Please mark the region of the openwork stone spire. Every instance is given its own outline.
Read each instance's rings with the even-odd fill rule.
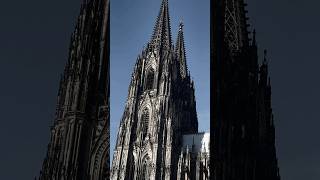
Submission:
[[[245,7],[246,5],[243,0],[226,0],[225,3],[225,39],[231,51],[238,51],[244,46],[248,45],[249,43],[248,39],[247,22],[246,12]]]
[[[170,21],[168,4],[168,0],[163,0],[162,3],[159,14],[157,18],[151,42],[151,46],[155,49],[159,49],[161,48],[166,49],[170,49],[171,47],[172,42],[171,37],[171,32]]]
[[[180,22],[178,35],[176,45],[176,52],[178,60],[180,64],[180,69],[181,77],[184,78],[186,77],[187,73],[187,69],[186,56],[184,40],[183,26],[184,26],[182,22]]]

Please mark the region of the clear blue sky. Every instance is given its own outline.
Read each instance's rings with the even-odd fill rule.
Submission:
[[[110,144],[111,156],[113,153],[120,121],[122,116],[128,92],[127,92],[132,71],[137,57],[151,37],[156,19],[160,9],[161,0],[124,0],[120,1],[112,1],[111,6],[111,59],[111,100],[110,104],[111,108],[111,120]],[[210,125],[210,81],[210,25],[209,26],[210,13],[209,0],[203,0],[199,1],[193,0],[169,0],[169,12],[171,20],[171,26],[172,38],[175,44],[180,20],[184,21],[184,30],[187,60],[188,66],[195,83],[195,87],[199,125],[199,131],[209,131]]]

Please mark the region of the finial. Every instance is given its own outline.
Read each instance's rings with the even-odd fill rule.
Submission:
[[[252,40],[253,45],[256,45],[256,30],[254,28],[253,33],[253,42]]]
[[[274,125],[274,115],[272,113],[272,116],[271,121],[273,127]]]
[[[264,64],[267,64],[267,50],[265,48],[264,53]]]
[[[180,32],[183,28],[184,24],[183,25],[183,21],[184,20],[180,19],[179,26],[179,30]]]
[[[271,86],[271,79],[272,78],[268,77],[268,86]]]

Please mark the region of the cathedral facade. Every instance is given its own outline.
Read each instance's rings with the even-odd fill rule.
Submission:
[[[174,47],[171,37],[171,30],[168,4],[168,0],[163,0],[161,6],[156,22],[151,40],[147,46],[137,58],[128,91],[128,96],[119,129],[111,169],[111,180],[205,180],[210,179],[209,166],[209,133],[198,133],[198,122],[196,108],[196,102],[194,93],[194,83],[191,79],[187,66],[183,29],[183,24],[180,22],[178,36]]]
[[[109,179],[109,100],[109,0],[87,0],[83,2],[74,33],[71,38],[69,53],[69,57],[60,81],[60,85],[54,123],[51,129],[51,138],[48,147],[47,153],[40,173],[39,180],[105,180]]]

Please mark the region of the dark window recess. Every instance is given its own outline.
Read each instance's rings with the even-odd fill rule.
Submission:
[[[142,125],[142,135],[143,135],[142,139],[145,139],[146,136],[148,131],[149,121],[149,113],[147,109],[145,109],[143,113],[141,121]]]
[[[146,90],[148,90],[153,89],[154,79],[154,71],[152,70],[148,72],[146,80]]]

